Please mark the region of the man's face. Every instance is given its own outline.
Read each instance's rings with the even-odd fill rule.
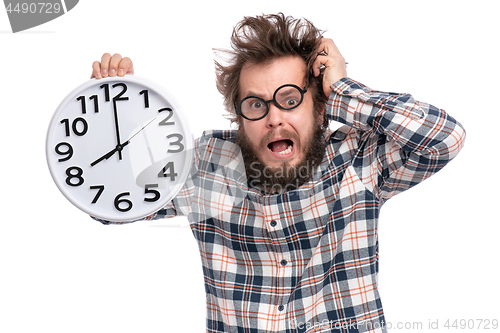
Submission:
[[[307,162],[311,148],[314,135],[318,139],[317,133],[323,119],[323,115],[314,110],[314,102],[310,88],[305,94],[302,102],[297,108],[290,110],[282,110],[273,103],[269,103],[269,113],[263,118],[254,122],[241,117],[239,130],[243,133],[245,144],[249,145],[256,158],[266,167],[275,170],[284,167],[298,167]],[[277,58],[269,63],[260,65],[250,64],[245,64],[240,72],[239,91],[240,100],[249,96],[255,96],[267,100],[271,100],[276,89],[285,84],[293,84],[301,88],[305,87],[308,75],[305,63],[300,57],[291,57]]]

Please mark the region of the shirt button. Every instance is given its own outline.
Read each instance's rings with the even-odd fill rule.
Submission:
[[[282,266],[286,266],[287,265],[287,261],[284,259],[282,260],[280,261],[282,262],[280,262]]]
[[[279,305],[278,308],[279,311],[283,311],[284,310],[284,306],[283,305]]]
[[[270,223],[271,226],[274,227],[278,224],[277,223],[275,220],[272,220]]]

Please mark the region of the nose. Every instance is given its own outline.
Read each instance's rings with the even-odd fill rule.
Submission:
[[[269,128],[276,128],[282,126],[283,126],[283,112],[275,105],[272,102],[268,105],[269,109],[268,113],[266,116],[266,126]]]

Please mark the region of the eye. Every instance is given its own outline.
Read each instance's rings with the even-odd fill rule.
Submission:
[[[288,98],[287,100],[286,98],[285,104],[284,106],[288,108],[290,108],[296,106],[299,102],[300,101],[295,98]]]
[[[294,86],[284,86],[275,92],[275,98],[276,101],[282,108],[287,109],[292,109],[296,107],[300,104],[302,96],[300,91]]]
[[[261,101],[257,100],[253,101],[250,105],[250,107],[254,109],[259,109],[263,107],[261,106],[263,106]]]
[[[260,111],[266,108],[266,105],[264,101],[258,98],[252,98],[248,100],[246,104],[248,105],[249,111]]]

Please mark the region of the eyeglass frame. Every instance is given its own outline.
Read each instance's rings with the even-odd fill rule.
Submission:
[[[303,102],[304,96],[307,93],[309,81],[311,74],[311,72],[308,76],[306,84],[303,89],[294,84],[286,84],[281,86],[276,89],[273,95],[273,98],[267,101],[260,97],[254,96],[248,96],[244,98],[238,103],[238,107],[234,109],[236,109],[236,114],[241,116],[246,119],[250,121],[255,121],[260,120],[267,116],[269,112],[269,103],[273,102],[276,107],[283,110],[291,110],[297,108]],[[276,95],[278,91],[285,87],[293,87],[297,89],[301,94],[301,98],[299,102],[295,105],[289,108],[284,107],[279,104],[276,100]],[[253,119],[246,116],[242,113],[241,109],[242,103],[246,100],[251,98],[255,98],[260,100],[264,102],[266,106],[266,111],[263,115],[258,118]]]

